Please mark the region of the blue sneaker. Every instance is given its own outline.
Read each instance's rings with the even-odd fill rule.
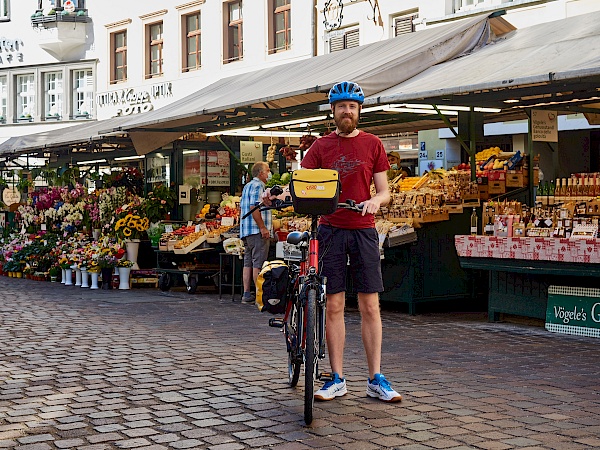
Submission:
[[[333,398],[345,395],[347,393],[346,382],[344,378],[340,378],[338,374],[334,372],[333,376],[333,380],[326,382],[323,387],[314,394],[314,398],[318,400],[325,401],[332,400]]]
[[[390,384],[385,378],[382,374],[378,373],[374,375],[374,380],[368,379],[366,394],[371,397],[377,398],[385,402],[397,402],[402,400],[402,396],[393,389]]]

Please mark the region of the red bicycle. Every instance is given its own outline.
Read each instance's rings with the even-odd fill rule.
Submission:
[[[328,380],[332,375],[328,373],[319,373],[318,364],[325,356],[326,277],[321,276],[318,234],[319,213],[309,214],[311,220],[310,231],[295,231],[289,233],[286,240],[300,250],[300,257],[298,261],[289,261],[288,301],[284,318],[270,318],[269,326],[282,329],[285,337],[288,359],[288,374],[290,387],[294,387],[298,384],[302,363],[305,366],[304,419],[307,425],[313,421],[314,391],[315,379]],[[271,206],[259,206],[260,210],[281,209],[294,205],[289,197],[284,200],[275,200]],[[344,203],[338,203],[336,207],[362,212],[362,208],[352,200],[348,200]],[[278,185],[271,188],[271,195],[280,195],[284,192]]]

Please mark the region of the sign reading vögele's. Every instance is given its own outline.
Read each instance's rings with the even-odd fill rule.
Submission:
[[[595,337],[600,337],[600,289],[558,286],[549,286],[545,328],[550,331],[567,334],[571,334]]]

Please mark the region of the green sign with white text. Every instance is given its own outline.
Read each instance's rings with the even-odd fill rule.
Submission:
[[[600,289],[572,287],[558,286],[550,286],[548,292],[548,298],[546,316],[546,329],[550,331],[561,333],[596,337],[600,337]]]

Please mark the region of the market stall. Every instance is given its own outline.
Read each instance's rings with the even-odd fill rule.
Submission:
[[[490,321],[498,320],[502,313],[520,315],[548,320],[548,298],[552,285],[576,289],[596,287],[600,273],[600,241],[597,237],[600,212],[600,203],[597,199],[598,173],[578,173],[565,180],[557,180],[558,190],[541,189],[533,208],[518,202],[483,203],[483,227],[477,227],[472,236],[460,235],[455,237],[456,250],[463,268],[488,271],[489,304],[488,309]]]

